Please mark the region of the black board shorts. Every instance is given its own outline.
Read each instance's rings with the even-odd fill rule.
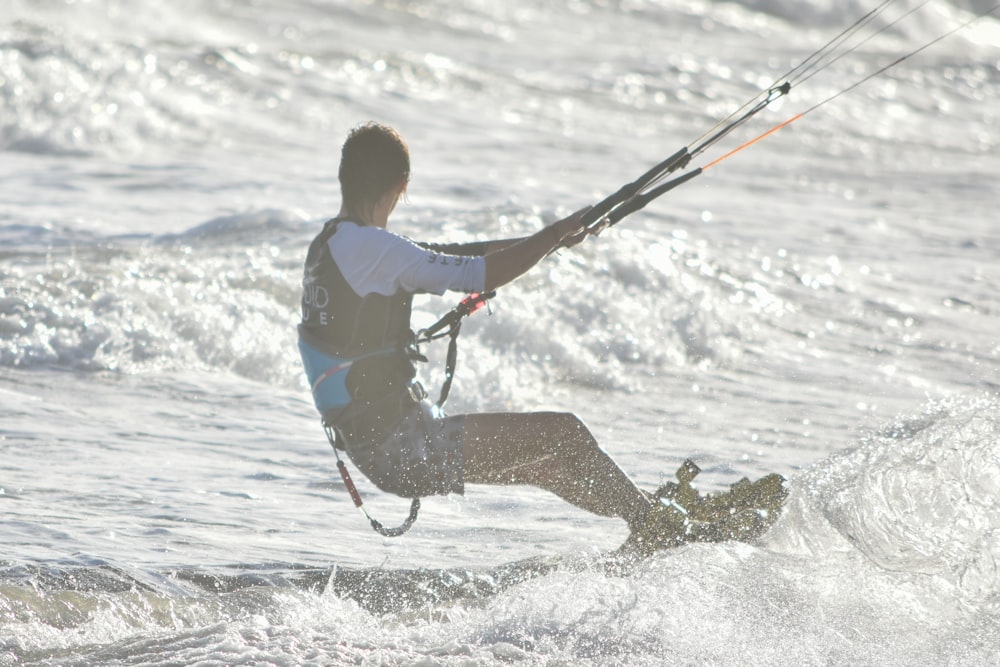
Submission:
[[[462,451],[464,424],[464,416],[435,416],[435,407],[426,399],[419,402],[412,402],[403,411],[402,419],[381,438],[347,438],[345,445],[349,458],[380,490],[407,498],[464,493],[464,476]]]

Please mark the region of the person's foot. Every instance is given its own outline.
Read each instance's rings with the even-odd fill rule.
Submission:
[[[642,558],[647,557],[657,551],[678,546],[688,541],[688,532],[690,525],[683,508],[677,505],[665,504],[661,500],[653,498],[644,518],[638,526],[633,527],[629,536],[616,553],[627,558]]]
[[[659,550],[675,547],[687,542],[753,541],[763,535],[776,521],[788,493],[784,485],[784,478],[777,474],[770,474],[751,483],[746,477],[730,487],[729,491],[702,497],[690,484],[700,469],[688,459],[677,471],[678,483],[667,482],[651,496],[652,503],[645,517],[638,526],[634,526],[629,537],[615,554],[629,558],[644,558]]]

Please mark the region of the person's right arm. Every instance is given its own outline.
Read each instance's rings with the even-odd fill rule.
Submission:
[[[524,273],[564,241],[580,231],[579,219],[587,208],[544,228],[535,234],[523,238],[467,244],[486,254],[474,253],[453,255],[440,253],[447,246],[434,244],[416,244],[383,229],[359,227],[353,224],[343,225],[328,242],[330,251],[342,274],[354,291],[361,296],[371,293],[390,295],[401,289],[408,291],[441,294],[446,290],[465,291],[489,291],[507,283]]]

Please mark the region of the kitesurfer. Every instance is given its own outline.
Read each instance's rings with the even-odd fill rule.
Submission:
[[[527,484],[545,489],[578,507],[598,515],[625,519],[631,531],[630,547],[655,550],[656,522],[668,520],[664,506],[639,489],[604,450],[577,416],[562,412],[501,412],[445,416],[431,404],[415,377],[414,333],[410,325],[411,300],[416,293],[483,292],[504,285],[527,271],[555,248],[574,244],[580,234],[580,219],[586,208],[523,238],[450,245],[417,243],[387,230],[390,215],[407,188],[410,174],[409,149],[396,130],[373,122],[352,130],[343,146],[339,174],[342,208],[311,243],[305,263],[299,345],[317,409],[353,462],[379,489],[408,498],[463,492],[465,484]]]

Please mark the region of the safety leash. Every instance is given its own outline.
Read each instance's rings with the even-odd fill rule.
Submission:
[[[368,520],[374,531],[385,537],[397,537],[407,532],[416,520],[420,506],[420,498],[412,499],[409,515],[401,525],[395,528],[387,528],[380,522],[372,517],[365,508],[360,494],[348,472],[346,465],[339,455],[336,440],[336,431],[324,423],[324,430],[334,451],[338,470],[355,506],[361,511]]]

